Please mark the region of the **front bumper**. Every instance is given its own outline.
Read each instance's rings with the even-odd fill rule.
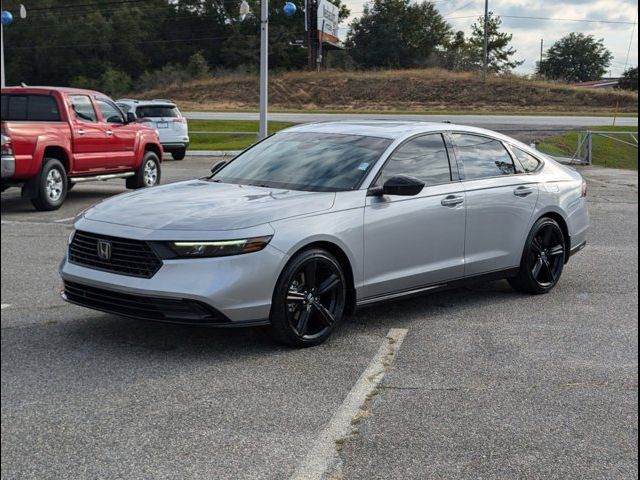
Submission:
[[[153,277],[146,279],[97,270],[69,262],[66,256],[60,266],[60,274],[65,284],[64,300],[83,306],[124,316],[179,323],[192,323],[222,326],[257,325],[268,323],[273,292],[280,272],[286,262],[285,254],[268,245],[264,250],[248,254],[215,258],[164,260],[162,266]]]
[[[1,155],[1,179],[8,179],[14,177],[16,169],[16,161],[14,156],[8,155]]]

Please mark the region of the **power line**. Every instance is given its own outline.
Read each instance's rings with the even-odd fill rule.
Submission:
[[[620,21],[600,20],[565,18],[544,17],[526,16],[502,15],[497,15],[502,18],[517,19],[545,20],[550,21],[582,22],[591,23],[619,24],[626,24],[630,25],[636,23],[634,22]]]

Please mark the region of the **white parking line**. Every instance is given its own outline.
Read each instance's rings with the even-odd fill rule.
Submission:
[[[56,223],[61,223],[70,221],[75,219],[76,217],[74,216],[72,217],[70,217],[57,220],[53,221]]]
[[[11,306],[10,304],[1,304],[1,309],[3,310]]]
[[[343,439],[351,432],[351,420],[355,418],[368,396],[372,393],[382,380],[387,368],[400,347],[407,333],[407,329],[391,329],[373,359],[344,400],[329,422],[319,434],[312,446],[308,450],[308,454],[298,466],[290,480],[319,480],[334,467],[338,460],[336,442]]]

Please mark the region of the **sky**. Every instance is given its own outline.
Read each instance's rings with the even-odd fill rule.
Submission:
[[[521,0],[489,0],[489,10],[503,17],[503,31],[513,34],[513,46],[517,49],[516,60],[524,60],[524,64],[516,69],[516,73],[525,74],[533,73],[540,54],[540,41],[544,40],[545,49],[570,32],[580,32],[604,39],[604,45],[615,55],[610,68],[612,76],[619,76],[624,70],[627,54],[629,50],[628,66],[638,66],[638,29],[636,24],[638,4],[637,0],[560,0],[541,2]],[[468,34],[472,23],[484,13],[484,0],[432,0],[440,12],[456,31],[463,30]],[[345,0],[352,13],[348,21],[361,15],[366,0]],[[506,16],[520,16],[565,19],[557,20],[508,18]],[[346,23],[342,23],[341,34],[346,34]],[[590,20],[590,22],[569,21],[568,19]],[[625,23],[604,23],[606,22],[627,22]]]

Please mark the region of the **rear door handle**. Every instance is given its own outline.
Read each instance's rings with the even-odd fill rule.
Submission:
[[[529,195],[534,193],[534,191],[531,187],[519,186],[514,191],[514,195],[521,197],[525,197]]]
[[[113,135],[113,131],[109,130],[107,130],[106,133],[108,136],[112,136]]]
[[[460,204],[464,202],[464,198],[461,196],[450,195],[441,200],[441,205],[449,207],[453,207]]]
[[[76,131],[77,135],[84,135],[85,133],[86,132],[82,129],[79,129]]]

